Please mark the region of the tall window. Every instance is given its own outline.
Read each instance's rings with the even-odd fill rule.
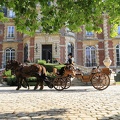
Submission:
[[[90,67],[98,65],[96,63],[96,52],[94,47],[93,46],[90,46],[86,47],[86,63],[85,63],[87,67]]]
[[[15,35],[15,27],[13,26],[8,26],[7,31],[7,37],[9,38],[13,38]]]
[[[93,36],[94,33],[92,32],[86,31],[86,36]]]
[[[27,62],[28,58],[28,46],[27,42],[24,46],[24,62]]]
[[[6,50],[6,61],[11,60],[15,60],[15,49],[9,48],[7,49]]]
[[[7,8],[3,6],[3,12],[5,17],[7,17]]]
[[[118,26],[118,35],[120,35],[120,26]]]
[[[72,53],[72,56],[74,56],[74,47],[72,43],[68,43],[68,54],[71,53]]]
[[[15,17],[15,13],[11,8],[8,13],[8,17],[13,18]]]
[[[116,48],[116,65],[119,66],[120,66],[120,45],[117,45]]]

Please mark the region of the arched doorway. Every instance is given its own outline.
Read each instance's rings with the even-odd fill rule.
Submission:
[[[69,42],[68,45],[68,54],[71,53],[72,53],[72,56],[74,56],[74,45],[73,44]]]

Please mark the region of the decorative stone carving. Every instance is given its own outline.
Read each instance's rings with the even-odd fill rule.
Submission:
[[[107,56],[103,62],[106,67],[109,68],[109,66],[110,66],[112,62],[109,56]]]

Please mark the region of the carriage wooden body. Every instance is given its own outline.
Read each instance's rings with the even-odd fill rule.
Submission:
[[[91,84],[95,89],[99,90],[103,90],[107,88],[110,84],[110,77],[109,77],[111,73],[111,70],[108,68],[101,68],[101,69],[97,67],[98,68],[93,68],[89,74],[85,74],[79,69],[75,69],[74,72],[76,74],[72,74],[72,71],[71,73],[67,72],[67,74],[62,75],[64,76],[58,76],[60,75],[56,76],[56,77],[53,82],[53,85],[55,89],[59,91],[69,88],[71,85],[71,77],[73,77],[79,80],[81,80],[81,82],[86,82],[84,83],[91,82]]]

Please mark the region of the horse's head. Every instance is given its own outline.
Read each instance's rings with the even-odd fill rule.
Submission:
[[[10,61],[7,61],[5,70],[8,71],[6,70],[11,70],[12,68],[12,60],[8,60]]]
[[[8,71],[6,70],[11,70],[12,74],[14,74],[14,73],[16,69],[16,68],[20,66],[20,62],[18,62],[14,60],[9,60],[6,65],[6,66],[5,70]]]

